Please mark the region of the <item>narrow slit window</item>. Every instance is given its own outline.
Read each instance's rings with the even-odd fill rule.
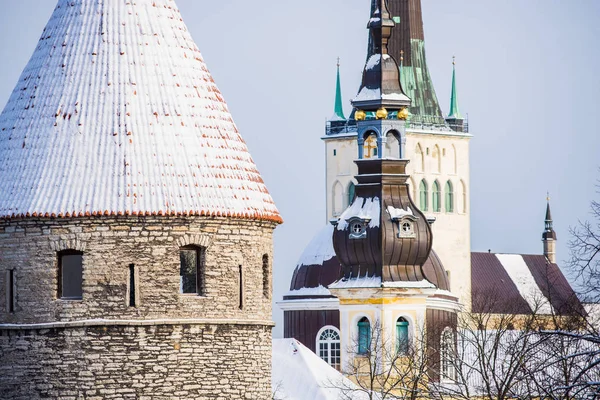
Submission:
[[[7,291],[8,309],[7,311],[10,313],[14,313],[15,311],[15,281],[14,270],[9,270],[8,273]]]
[[[243,269],[242,265],[239,265],[239,309],[242,310],[244,306],[244,284]]]
[[[269,261],[269,257],[266,253],[263,257],[262,263],[263,263],[262,267],[263,277],[263,296],[268,299],[270,296],[270,274]]]
[[[129,268],[129,307],[135,307],[137,306],[136,301],[136,283],[135,265],[130,263]]]
[[[180,292],[183,294],[196,294],[201,296],[205,296],[205,249],[193,246],[180,248]]]
[[[58,268],[58,298],[66,300],[81,300],[83,296],[83,253],[75,251],[68,250],[59,253]]]

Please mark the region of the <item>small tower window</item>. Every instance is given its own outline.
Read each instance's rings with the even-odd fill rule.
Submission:
[[[337,151],[335,148],[333,151],[333,156],[337,156]]]
[[[423,179],[420,184],[419,188],[419,192],[420,206],[421,211],[425,212],[428,211],[428,187],[426,181]]]
[[[341,348],[339,331],[331,325],[330,327],[326,327],[321,330],[317,337],[317,349],[319,357],[325,361],[331,366],[339,371],[341,367]]]
[[[448,327],[443,330],[441,337],[440,350],[440,358],[441,374],[443,379],[450,380],[455,380],[456,377],[453,362],[455,351],[455,341],[453,332],[451,328]]]
[[[205,250],[206,249],[194,246],[180,248],[180,293],[185,294],[196,294],[201,296],[205,296]]]
[[[404,355],[408,355],[409,345],[409,323],[404,317],[400,317],[396,323],[397,350],[399,354]]]
[[[7,313],[14,313],[15,311],[16,298],[15,283],[15,271],[11,269],[7,271],[6,291],[7,299]]]
[[[432,188],[433,196],[433,212],[440,212],[441,210],[441,195],[439,182],[435,181]]]
[[[350,230],[349,237],[351,239],[363,239],[367,237],[367,227],[369,222],[370,221],[355,217],[348,220],[347,221],[349,225]]]
[[[128,303],[129,307],[135,307],[137,306],[136,301],[136,276],[135,265],[130,263],[129,268],[129,285],[128,283],[129,290],[129,294]]]
[[[453,186],[451,182],[452,181],[447,181],[445,188],[445,208],[446,212],[451,213],[455,212],[454,211],[454,197]]]
[[[270,297],[270,274],[269,261],[269,257],[266,253],[262,258],[262,262],[263,284],[263,297],[267,299]]]
[[[244,275],[243,266],[239,264],[238,268],[239,278],[239,287],[238,285],[239,291],[239,309],[243,311],[244,305]]]
[[[371,329],[369,320],[365,316],[358,323],[358,354],[363,355],[367,355],[370,349],[371,335]]]
[[[83,293],[82,282],[83,284],[83,253],[71,250],[68,250],[58,253],[58,298],[66,300],[81,300]]]

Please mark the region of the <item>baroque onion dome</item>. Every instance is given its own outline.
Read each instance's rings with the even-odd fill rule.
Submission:
[[[383,282],[418,282],[426,279],[432,282],[441,282],[439,277],[444,268],[432,262],[433,270],[428,277],[423,268],[430,255],[432,244],[432,233],[431,228],[424,214],[419,210],[410,197],[407,182],[408,176],[405,171],[408,160],[375,159],[377,160],[357,160],[359,172],[357,176],[356,196],[354,202],[340,217],[333,235],[334,248],[343,268],[343,279],[380,277]],[[447,286],[447,282],[443,280],[442,286]]]
[[[225,216],[281,222],[281,218],[216,85],[173,0],[141,0],[134,2],[119,0],[60,0],[30,60],[0,117],[0,218],[21,217],[68,217],[94,215],[192,215]]]

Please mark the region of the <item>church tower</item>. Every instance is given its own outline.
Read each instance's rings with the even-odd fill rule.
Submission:
[[[173,0],[59,0],[34,52],[0,116],[0,372],[1,399],[76,399],[170,398],[271,399],[271,271],[273,230],[282,220],[228,108]]]
[[[402,144],[394,134],[379,138],[374,135],[365,136],[360,130],[361,119],[378,121],[377,110],[366,110],[363,102],[353,103],[353,111],[346,121],[328,120],[324,139],[326,150],[326,221],[337,218],[352,201],[357,182],[354,177],[358,171],[354,159],[361,158],[395,157],[411,160],[405,169],[410,176],[408,182],[412,197],[428,219],[436,221],[432,228],[436,239],[432,246],[446,266],[452,292],[460,296],[461,302],[468,307],[470,302],[471,263],[470,248],[470,206],[469,202],[470,184],[469,145],[471,137],[467,120],[458,111],[456,70],[453,64],[453,88],[451,94],[452,106],[446,119],[442,114],[427,66],[425,54],[423,21],[420,0],[387,0],[389,19],[395,24],[389,27],[388,54],[396,60],[403,94],[411,100],[403,125],[406,131]],[[371,36],[369,40],[368,60],[375,54],[378,39]],[[367,96],[364,80],[359,93],[358,100]],[[372,0],[370,10],[375,13],[379,1]],[[365,111],[365,115],[357,114],[358,110]]]
[[[544,250],[544,255],[550,263],[556,263],[556,245],[557,237],[556,233],[553,228],[553,222],[551,214],[550,205],[550,197],[548,196],[547,200],[547,204],[545,220],[545,229],[543,233],[542,238]]]

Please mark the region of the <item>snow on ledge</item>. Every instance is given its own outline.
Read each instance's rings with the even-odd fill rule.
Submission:
[[[303,288],[295,290],[288,291],[284,296],[331,296],[331,292],[325,287],[321,285],[317,287],[311,288]]]
[[[345,280],[340,280],[334,283],[329,286],[330,289],[340,289],[363,288],[378,288],[382,287],[382,281],[381,277],[360,277],[358,278],[353,278]]]

